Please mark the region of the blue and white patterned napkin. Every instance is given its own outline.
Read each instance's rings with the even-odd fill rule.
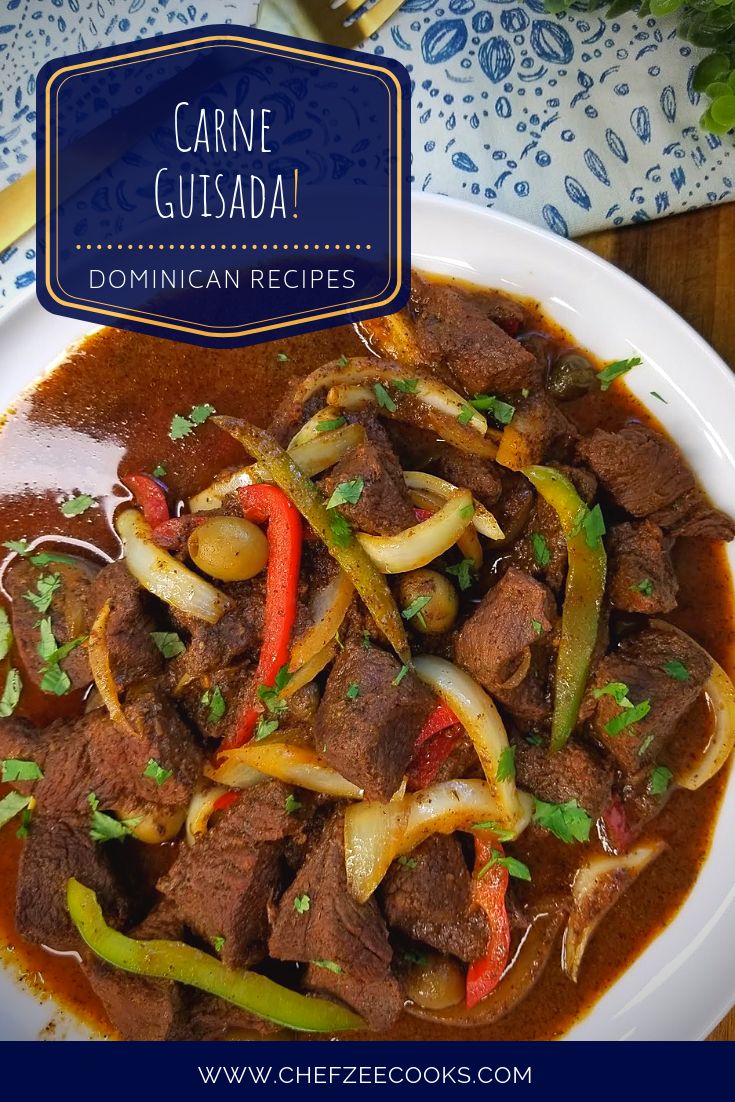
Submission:
[[[406,0],[399,14],[363,47],[400,58],[413,77],[413,179],[415,188],[455,196],[499,209],[570,236],[735,198],[735,138],[703,134],[697,125],[702,109],[690,77],[702,53],[677,39],[672,22],[627,14],[607,22],[603,6],[594,12],[575,10],[549,17],[541,0]],[[49,57],[212,23],[253,23],[258,0],[0,0],[0,188],[28,170],[34,161],[35,73]],[[33,280],[33,235],[0,256],[0,304],[6,303]],[[294,0],[279,0],[287,22],[294,19]]]

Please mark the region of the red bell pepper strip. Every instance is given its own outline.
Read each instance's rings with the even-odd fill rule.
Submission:
[[[242,793],[233,791],[231,792],[225,792],[216,799],[212,806],[212,813],[225,810],[237,802],[241,794]]]
[[[439,702],[436,706],[428,718],[416,739],[415,747],[419,747],[440,732],[459,723],[458,719],[445,703]]]
[[[298,587],[303,533],[300,513],[281,489],[275,485],[262,483],[240,488],[238,492],[244,516],[256,524],[267,523],[269,548],[263,633],[260,656],[256,674],[256,685],[274,686],[277,673],[288,661],[291,635],[297,612]],[[251,739],[260,713],[252,704],[245,709],[235,729],[222,743],[221,749],[231,749],[242,745]]]
[[[485,956],[471,963],[468,969],[466,983],[466,1003],[468,1008],[473,1007],[493,991],[499,982],[507,965],[510,951],[510,929],[506,903],[506,894],[510,875],[505,867],[497,863],[490,864],[494,852],[502,854],[502,848],[496,840],[475,835],[475,863],[471,893],[472,902],[483,909],[488,919],[489,935],[487,950]]]
[[[413,793],[427,787],[433,783],[440,768],[462,737],[462,727],[458,725],[453,725],[439,732],[419,746],[417,741],[412,758],[407,771],[407,789]]]
[[[137,503],[143,511],[144,518],[153,530],[170,519],[170,515],[168,505],[164,491],[154,478],[142,473],[126,475],[122,481],[131,490]]]
[[[413,509],[417,522],[422,522],[428,519],[434,515],[434,511],[424,508],[417,507]]]

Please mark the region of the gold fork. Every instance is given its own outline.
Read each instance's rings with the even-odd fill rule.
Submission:
[[[350,48],[357,46],[383,26],[402,4],[403,0],[376,0],[373,6],[367,7],[365,0],[290,0],[260,0],[256,27]],[[364,10],[355,18],[360,9]]]

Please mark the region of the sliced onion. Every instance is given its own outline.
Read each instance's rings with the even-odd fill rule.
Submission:
[[[410,490],[425,491],[444,501],[448,500],[455,491],[460,488],[450,482],[435,475],[419,471],[403,471],[406,484]],[[472,520],[473,527],[481,534],[492,540],[500,540],[504,539],[504,534],[494,515],[481,503],[474,498],[475,511]]]
[[[96,688],[106,708],[113,723],[125,729],[137,738],[138,734],[125,716],[120,702],[116,683],[111,668],[106,635],[108,622],[111,611],[111,602],[108,598],[101,608],[92,626],[87,643],[87,651],[90,667]]]
[[[470,559],[476,572],[481,568],[483,561],[483,551],[474,528],[470,523],[457,540],[457,547],[463,558]],[[443,505],[443,500],[426,491],[413,490],[409,489],[408,494],[413,505],[420,509],[427,510],[432,513],[436,513]]]
[[[292,647],[289,668],[292,673],[308,662],[333,639],[339,630],[353,598],[354,585],[341,568],[331,580],[314,594],[310,610],[312,624],[295,642]]]
[[[226,751],[216,755],[217,765],[206,761],[203,770],[205,776],[219,785],[224,785],[231,789],[243,789],[251,787],[269,779],[267,775],[235,757],[236,751]]]
[[[344,778],[309,747],[277,742],[251,744],[218,754],[220,764],[216,768],[205,767],[206,774],[212,779],[220,781],[233,775],[226,770],[227,763],[236,763],[247,766],[265,775],[306,789],[338,798],[358,800],[362,798],[362,790]]]
[[[379,354],[406,365],[413,366],[419,365],[424,361],[412,326],[403,312],[398,312],[393,314],[372,319],[359,323],[358,330]]]
[[[334,658],[337,648],[336,639],[332,639],[328,644],[292,673],[289,682],[279,695],[282,698],[286,699],[291,696],[299,689],[310,683],[326,666]]]
[[[214,810],[215,805],[220,798],[227,793],[228,789],[220,785],[200,786],[192,796],[186,815],[186,840],[189,845],[193,845],[206,833],[209,821]]]
[[[318,426],[325,422],[338,420],[340,416],[339,410],[326,406],[313,415],[298,431],[290,441],[287,450],[292,453],[294,448],[313,439],[328,435],[330,431],[337,431],[333,429],[320,430]]]
[[[595,855],[577,870],[572,887],[573,904],[565,932],[562,953],[562,969],[576,983],[585,948],[600,922],[625,891],[653,860],[667,848],[663,840],[657,839],[652,841],[640,843],[624,855],[617,856]]]
[[[434,833],[448,834],[460,830],[469,830],[476,822],[495,821],[513,832],[515,838],[524,830],[531,818],[533,803],[531,797],[524,794],[518,800],[518,815],[511,821],[506,817],[494,791],[485,781],[473,779],[457,779],[435,784],[421,791],[387,803],[372,801],[349,805],[345,813],[345,855],[348,884],[352,895],[362,903],[373,893],[396,857],[411,852],[427,838]]]
[[[320,473],[337,463],[348,451],[362,443],[365,438],[364,427],[359,424],[349,424],[325,433],[318,433],[304,443],[289,446],[289,453],[309,478]],[[213,481],[207,488],[189,499],[189,507],[192,512],[205,512],[220,508],[225,497],[240,487],[267,480],[267,474],[255,463],[221,476]]]
[[[714,715],[714,730],[699,761],[682,769],[675,777],[676,784],[690,791],[697,790],[714,776],[725,764],[735,748],[735,686],[726,672],[708,652],[688,634],[668,622],[654,619],[651,626],[680,636],[703,653],[712,665],[712,671],[703,689]]]
[[[391,574],[407,572],[427,565],[454,545],[470,523],[473,506],[471,493],[466,490],[457,490],[434,515],[394,536],[379,536],[358,532],[357,538],[374,563],[381,572]]]
[[[515,781],[512,777],[497,782],[497,773],[501,755],[509,746],[506,729],[493,701],[481,686],[466,672],[443,658],[423,654],[415,659],[415,672],[454,713],[467,732],[480,759],[486,779],[496,792],[502,811],[501,818],[511,824],[519,819],[521,811]]]
[[[524,935],[509,966],[498,984],[490,994],[470,1009],[464,1004],[442,1010],[433,1010],[409,1003],[405,1009],[412,1016],[444,1025],[462,1028],[475,1028],[496,1022],[507,1014],[522,1001],[539,980],[550,958],[553,947],[564,918],[564,912],[555,907],[546,911],[538,913]]]
[[[217,622],[230,606],[230,600],[207,581],[189,569],[155,544],[151,538],[151,528],[136,509],[126,509],[116,518],[115,527],[123,543],[126,566],[134,578],[146,589],[157,597],[181,612],[213,624]]]

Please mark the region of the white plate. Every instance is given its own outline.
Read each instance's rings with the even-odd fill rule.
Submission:
[[[413,202],[413,262],[420,268],[533,297],[582,344],[606,360],[639,355],[645,362],[626,377],[629,386],[656,414],[678,442],[713,501],[735,516],[735,432],[731,418],[735,402],[735,379],[720,358],[689,326],[647,291],[607,263],[567,241],[520,222],[468,204],[417,194]],[[676,918],[570,1033],[572,1039],[694,1040],[704,1037],[726,1013],[735,999],[735,783],[729,784],[710,855],[694,888]],[[90,327],[45,313],[33,298],[26,298],[0,317],[0,408],[4,408],[72,342]],[[0,974],[0,1039],[35,1038],[52,1013],[52,1003],[37,1004],[7,973]],[[64,1036],[89,1036],[67,1020]],[[655,390],[668,399],[666,406],[649,396]]]

